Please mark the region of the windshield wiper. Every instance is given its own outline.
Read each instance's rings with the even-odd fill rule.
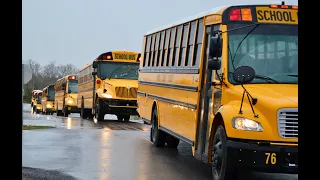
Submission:
[[[257,79],[260,79],[265,80],[270,83],[270,80],[278,84],[279,82],[267,76],[255,75],[256,80]]]
[[[112,71],[109,77],[108,76],[109,80],[110,80],[110,79],[114,73],[118,70],[124,66],[120,66],[118,67]]]
[[[245,36],[240,42],[237,47],[233,57],[231,57],[232,59],[232,65],[235,66],[233,64],[236,56],[237,54],[237,52],[242,43],[249,35],[251,33],[261,24],[256,24]]]
[[[298,77],[298,74],[287,74],[287,76],[294,77]]]

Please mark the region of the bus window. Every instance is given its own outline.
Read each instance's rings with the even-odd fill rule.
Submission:
[[[49,88],[48,93],[48,100],[52,101],[56,98],[54,98],[55,96],[55,92],[54,88]]]
[[[100,63],[98,66],[98,77],[101,77],[101,79],[109,78],[118,79],[133,79],[137,80],[138,78],[138,74],[139,64],[137,63],[115,63],[103,62],[105,63]]]
[[[77,93],[78,91],[78,81],[71,81],[70,79],[68,86],[68,92],[71,93]]]
[[[41,104],[42,98],[42,93],[40,94],[39,92],[37,102],[39,104]]]

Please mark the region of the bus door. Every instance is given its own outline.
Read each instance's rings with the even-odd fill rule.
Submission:
[[[200,101],[198,111],[197,139],[196,141],[197,143],[195,149],[195,156],[197,159],[207,163],[208,159],[208,150],[209,140],[210,134],[209,136],[210,129],[209,131],[211,121],[210,118],[212,115],[214,107],[213,99],[214,97],[212,92],[216,92],[213,94],[217,95],[221,94],[220,89],[216,89],[212,84],[214,80],[214,72],[209,70],[208,70],[207,66],[209,50],[209,42],[210,36],[214,36],[214,33],[218,31],[221,25],[211,25],[206,27],[206,33],[204,45],[205,50],[203,58],[201,80],[201,88]],[[217,98],[218,101],[222,98]]]

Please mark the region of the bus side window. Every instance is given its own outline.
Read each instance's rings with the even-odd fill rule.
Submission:
[[[204,29],[203,22],[203,18],[198,20],[198,26],[196,34],[195,49],[194,48],[193,61],[192,66],[194,66],[198,67],[200,63],[200,57],[202,46],[202,40]]]
[[[148,67],[149,61],[149,56],[150,52],[148,51],[150,51],[151,37],[152,36],[148,36],[146,42],[146,46],[144,58],[144,65],[142,66],[147,67]]]

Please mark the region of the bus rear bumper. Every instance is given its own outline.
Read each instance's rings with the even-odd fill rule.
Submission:
[[[260,145],[256,143],[242,142],[234,141],[229,139],[227,145],[228,159],[228,163],[234,164],[238,167],[248,168],[254,171],[272,173],[276,173],[297,174],[298,172],[298,146],[286,146],[264,145]]]

